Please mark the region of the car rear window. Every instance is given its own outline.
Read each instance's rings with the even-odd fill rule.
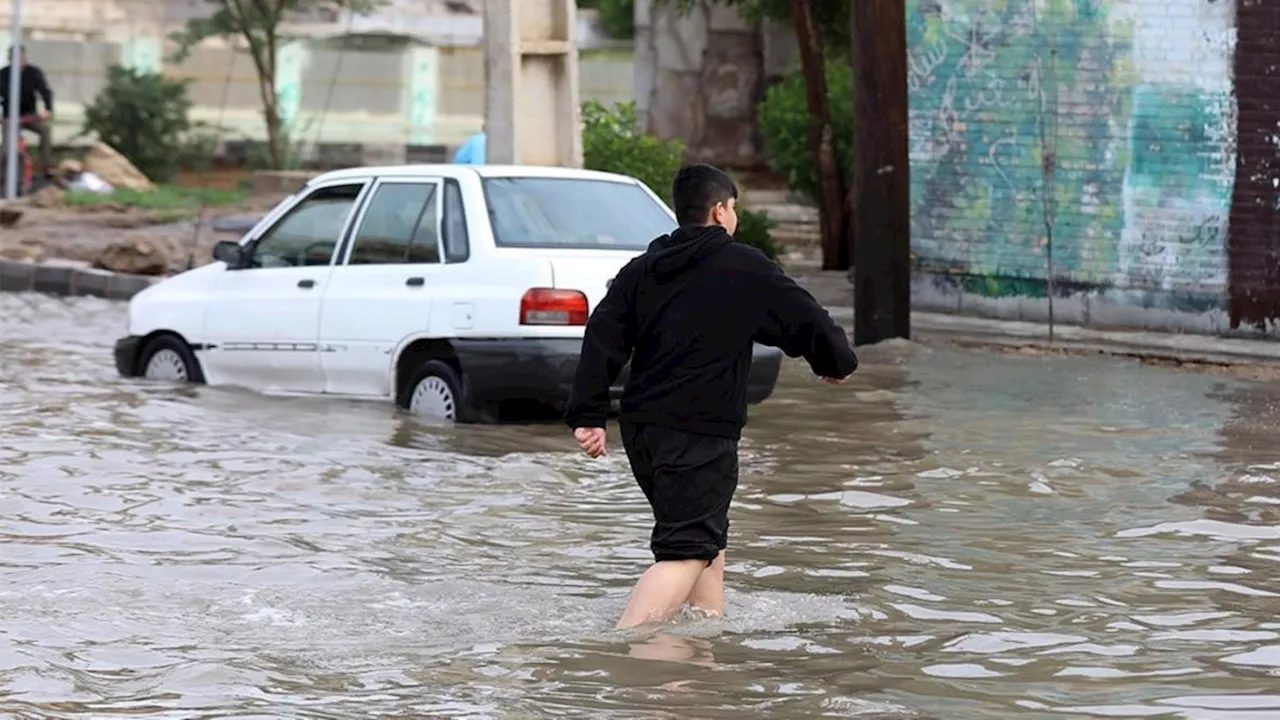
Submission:
[[[672,231],[674,222],[663,206],[641,187],[634,184],[591,179],[505,177],[484,179],[483,184],[496,243],[501,248],[539,248],[644,250],[654,238]]]

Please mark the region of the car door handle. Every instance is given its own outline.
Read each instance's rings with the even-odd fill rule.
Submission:
[[[420,287],[424,285],[425,281],[423,277],[411,277],[407,279],[405,284],[410,287]]]
[[[312,279],[303,279],[298,281],[297,285],[299,288],[308,289],[313,288],[316,282]]]

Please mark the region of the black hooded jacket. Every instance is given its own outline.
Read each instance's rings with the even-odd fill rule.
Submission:
[[[627,264],[614,279],[606,295],[589,318],[565,418],[570,427],[604,427],[610,404],[609,390],[628,361],[632,364],[621,402],[621,419],[626,422],[649,423],[684,431],[736,439],[747,422],[747,383],[753,341],[778,348],[791,357],[803,356],[818,376],[844,378],[857,368],[857,360],[845,333],[820,304],[759,250],[737,242],[720,226],[687,226],[652,241],[647,251]]]

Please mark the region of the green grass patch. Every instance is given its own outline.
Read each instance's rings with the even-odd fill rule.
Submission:
[[[104,206],[123,206],[141,210],[180,214],[193,213],[204,207],[220,207],[234,205],[244,202],[249,194],[245,190],[233,189],[196,188],[167,185],[160,185],[153,191],[143,191],[120,189],[107,194],[101,194],[80,190],[68,192],[64,199],[66,206],[88,208]]]

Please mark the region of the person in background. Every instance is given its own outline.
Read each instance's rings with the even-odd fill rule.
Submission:
[[[53,93],[42,70],[38,67],[28,63],[25,47],[19,46],[20,75],[19,80],[19,114],[21,118],[21,129],[27,130],[37,133],[40,139],[39,164],[42,174],[47,177],[51,171],[52,149],[51,123],[53,118]],[[0,107],[3,111],[3,119],[7,122],[9,115],[9,102],[11,71],[11,65],[6,65],[0,72]],[[42,100],[46,109],[45,113],[37,113],[37,95]],[[8,56],[12,57],[12,48]]]
[[[456,151],[453,158],[453,164],[486,164],[486,140],[485,127],[482,130],[468,138]]]

